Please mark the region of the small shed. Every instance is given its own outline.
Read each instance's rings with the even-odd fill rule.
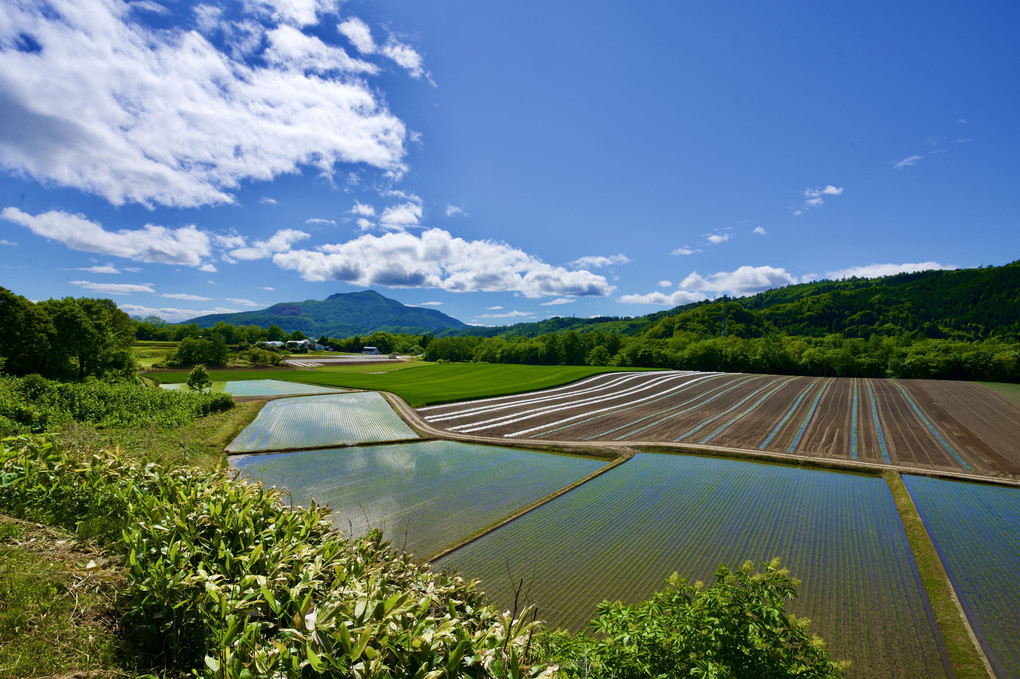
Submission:
[[[379,355],[380,353],[378,348],[373,346],[364,346],[362,352],[363,354],[368,355]]]

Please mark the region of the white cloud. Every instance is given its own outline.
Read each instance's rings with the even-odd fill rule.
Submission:
[[[622,253],[610,256],[585,256],[568,263],[568,266],[572,268],[600,268],[613,265],[620,265],[629,263],[631,260]]]
[[[277,205],[278,201],[272,198],[263,196],[259,200],[259,204]]]
[[[483,314],[478,317],[480,318],[503,319],[508,318],[531,317],[535,316],[534,313],[515,310],[510,312],[495,314]]]
[[[0,239],[0,245],[12,247],[17,247],[18,243],[4,239]]]
[[[98,283],[87,281],[68,281],[73,285],[78,286],[90,291],[103,294],[126,295],[134,293],[154,293],[153,284],[149,283],[137,284],[128,284]]]
[[[248,261],[268,258],[275,254],[289,251],[295,242],[310,238],[310,234],[299,230],[291,229],[283,229],[277,231],[271,238],[264,240],[256,240],[252,246],[241,247],[230,250],[224,257],[227,261],[241,260]]]
[[[202,258],[211,255],[209,235],[192,226],[175,229],[148,224],[140,229],[111,232],[82,216],[58,211],[51,211],[33,216],[13,207],[9,207],[0,212],[0,217],[28,228],[37,235],[57,241],[74,250],[110,255],[142,262],[172,264],[196,267],[202,263]]]
[[[118,304],[119,308],[132,316],[140,317],[157,316],[169,322],[178,322],[209,314],[220,313],[234,313],[241,310],[236,308],[220,307],[204,310],[185,309],[170,307],[155,307],[131,304]]]
[[[358,218],[357,223],[359,227],[362,231],[366,231],[371,229],[375,227],[375,223],[368,219],[364,218]]]
[[[541,303],[540,306],[549,306],[567,304],[573,303],[576,300],[569,298],[562,298],[557,298],[550,301]]]
[[[766,235],[767,233],[766,229],[760,226],[756,226],[753,230],[752,233],[758,235]]]
[[[660,280],[657,285],[660,287],[668,288],[673,286],[672,282],[668,280]]]
[[[327,46],[290,26],[314,23],[321,12],[335,10],[335,4],[293,0],[289,2],[248,2],[247,9],[260,9],[262,17],[242,17],[228,26],[222,14],[207,12],[198,15],[205,28],[243,26],[248,49],[264,52],[251,59],[231,53],[236,44],[219,47],[188,25],[150,29],[120,0],[52,0],[46,3],[5,3],[0,32],[0,80],[0,104],[5,120],[0,129],[0,165],[42,181],[94,193],[118,205],[130,201],[147,205],[190,206],[234,201],[233,190],[244,180],[266,181],[310,165],[329,175],[338,163],[363,163],[397,177],[404,172],[406,126],[390,112],[364,77],[371,69],[354,60],[342,62],[340,48]],[[25,34],[42,47],[33,53],[10,48]],[[268,16],[289,26],[258,23]]]
[[[918,161],[922,160],[924,156],[920,155],[912,155],[893,164],[894,169],[902,169],[906,167],[910,167],[916,165]]]
[[[731,272],[720,272],[704,277],[695,272],[687,276],[679,285],[680,289],[700,292],[709,295],[717,295],[728,294],[734,296],[746,296],[769,289],[798,283],[797,277],[790,274],[783,268],[767,266],[742,266]]]
[[[825,278],[835,280],[854,277],[871,278],[894,275],[900,273],[910,273],[929,270],[955,269],[955,266],[948,266],[932,261],[927,262],[896,264],[889,263],[885,264],[874,264],[849,268],[827,272]]]
[[[309,218],[305,220],[305,224],[328,225],[334,225],[336,224],[335,220],[323,218]]]
[[[387,57],[406,70],[414,78],[420,78],[424,73],[422,56],[411,47],[398,41],[391,36],[384,45],[378,46],[372,36],[371,31],[367,24],[358,18],[351,18],[337,25],[338,31],[345,36],[360,53],[366,55],[381,54]]]
[[[272,287],[265,286],[260,289],[267,291],[274,291],[277,290],[273,287]]]
[[[417,306],[438,306],[442,305],[442,302],[436,301],[430,301],[426,302],[423,302]]]
[[[213,273],[217,272],[216,266],[211,263],[207,263],[202,265],[197,269],[200,271],[209,273]]]
[[[262,13],[276,20],[300,26],[305,26],[317,23],[320,15],[336,13],[339,0],[243,0],[248,8]]]
[[[822,206],[826,196],[839,196],[843,194],[844,188],[831,185],[827,185],[823,188],[819,189],[808,188],[803,191],[805,198],[801,208],[794,211],[794,216],[803,214],[805,210]]]
[[[98,265],[90,267],[77,267],[66,269],[68,270],[85,271],[85,272],[101,274],[119,274],[122,272],[112,265]]]
[[[690,255],[701,252],[701,249],[693,249],[688,246],[685,246],[674,249],[671,254],[676,255]]]
[[[142,269],[141,267],[124,267],[124,271],[126,271],[132,273],[137,273],[143,270]]]
[[[262,305],[249,299],[239,298],[226,298],[226,301],[231,302],[238,305],[250,307],[258,307]]]
[[[387,230],[394,231],[402,231],[408,228],[414,227],[419,225],[423,216],[423,209],[421,203],[407,202],[385,208],[379,219],[379,226]]]
[[[494,305],[496,306],[491,306],[486,308],[486,310],[492,311],[493,310],[501,310],[505,307],[498,305]]]
[[[338,280],[366,286],[433,288],[456,292],[483,291],[518,292],[529,298],[548,296],[606,296],[614,289],[605,278],[587,271],[569,271],[561,267],[552,266],[507,244],[488,240],[466,241],[440,229],[433,228],[416,235],[405,232],[387,233],[381,236],[365,235],[344,243],[322,246],[317,251],[299,250],[277,254],[272,258],[275,264],[284,269],[297,271],[306,281]]]
[[[707,239],[711,245],[716,245],[728,241],[730,238],[730,234],[726,233],[716,233],[707,235]]]
[[[213,298],[185,293],[168,293],[164,294],[160,294],[159,297],[189,301],[198,301],[202,302],[207,301],[212,301]]]
[[[678,290],[670,294],[657,291],[646,294],[636,294],[624,295],[619,298],[617,302],[632,304],[650,304],[673,307],[704,300],[706,296],[699,293],[682,290]]]
[[[462,215],[466,215],[465,211],[461,207],[450,204],[448,204],[445,209],[445,216]]]

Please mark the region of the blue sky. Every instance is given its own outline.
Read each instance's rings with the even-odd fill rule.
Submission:
[[[408,304],[431,306],[469,323],[495,325],[555,316],[638,315],[721,294],[740,295],[806,280],[1007,263],[1020,257],[1020,87],[1020,6],[1010,2],[924,3],[713,2],[582,3],[277,0],[207,3],[111,0],[32,2],[12,0],[0,25],[0,284],[33,300],[67,296],[110,297],[131,314],[177,321],[212,312],[239,311],[370,288]]]

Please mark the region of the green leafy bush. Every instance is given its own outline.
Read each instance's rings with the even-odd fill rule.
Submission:
[[[65,383],[47,380],[36,375],[29,375],[23,378],[0,377],[0,436],[57,430],[71,422],[86,423],[101,427],[118,427],[148,424],[164,428],[184,425],[199,417],[227,410],[234,406],[230,394],[190,393],[147,388],[130,382],[108,383],[93,379],[81,382]]]
[[[658,677],[778,678],[782,677],[827,678],[843,676],[844,664],[833,662],[821,639],[808,633],[809,621],[785,612],[785,602],[796,595],[797,583],[777,560],[763,564],[759,572],[750,561],[733,571],[722,565],[716,573],[716,584],[706,588],[700,581],[692,584],[675,574],[668,580],[666,589],[653,595],[648,601],[630,605],[602,602],[588,632],[573,636],[559,631],[542,638],[543,652],[551,659],[561,663],[562,673],[572,677],[614,677],[620,679]]]
[[[532,623],[486,607],[474,584],[391,553],[377,533],[352,542],[334,531],[322,508],[298,509],[282,507],[277,491],[232,478],[224,466],[212,473],[192,468],[171,468],[106,452],[90,455],[62,449],[52,438],[18,437],[0,444],[0,509],[17,516],[67,525],[106,540],[125,554],[129,567],[129,586],[124,598],[124,627],[154,671],[190,672],[207,678],[280,677],[490,677],[551,676],[556,668],[522,667],[531,639]]]

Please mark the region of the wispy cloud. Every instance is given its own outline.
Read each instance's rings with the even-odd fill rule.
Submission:
[[[550,306],[568,304],[572,303],[576,300],[569,298],[557,298],[550,301],[541,303],[540,306]]]
[[[264,196],[259,199],[259,204],[270,205],[277,205],[278,201],[273,198]]]
[[[426,301],[428,302],[423,302],[418,305],[419,306],[440,306],[444,303],[437,301]]]
[[[198,302],[212,301],[213,298],[198,295],[183,293],[166,293],[158,295],[161,297],[186,301],[200,301]]]
[[[712,234],[708,234],[706,238],[710,244],[717,245],[722,243],[728,241],[731,237],[729,233],[714,233]]]
[[[17,247],[18,243],[4,239],[0,239],[0,245],[4,246],[13,247]]]
[[[895,264],[890,263],[882,264],[872,264],[863,266],[853,267],[827,272],[824,277],[831,280],[836,280],[854,277],[865,278],[873,278],[892,275],[900,273],[912,273],[920,271],[954,269],[958,267],[931,261],[926,262]]]
[[[304,220],[306,224],[323,225],[334,225],[336,224],[335,220],[323,218],[313,218],[315,217]]]
[[[423,60],[420,54],[410,46],[400,42],[391,36],[384,45],[377,45],[371,34],[371,30],[365,22],[357,18],[350,18],[336,27],[362,55],[380,54],[390,59],[395,63],[406,70],[412,78],[419,78],[424,74]]]
[[[133,284],[99,283],[81,280],[83,281],[70,281],[70,284],[78,286],[84,289],[102,294],[115,295],[128,295],[134,293],[155,293],[152,283]]]
[[[688,246],[685,246],[674,249],[670,254],[682,256],[689,255],[702,252],[701,249],[692,248]]]
[[[584,256],[572,261],[567,264],[568,267],[575,268],[601,268],[609,266],[626,264],[631,261],[628,257],[621,253],[610,256]]]
[[[175,229],[148,224],[140,229],[130,230],[106,231],[101,225],[86,219],[83,215],[52,211],[36,215],[31,215],[15,207],[7,207],[0,213],[0,217],[25,227],[37,235],[57,241],[74,250],[115,256],[142,262],[182,265],[194,267],[201,266],[203,258],[211,254],[209,235],[193,226]]]
[[[445,209],[446,216],[450,216],[459,215],[463,216],[466,215],[465,211],[461,207],[450,204],[448,204]]]
[[[911,155],[893,164],[894,169],[900,170],[909,167],[914,166],[925,157],[922,155]]]
[[[809,188],[802,191],[805,199],[801,207],[793,212],[795,216],[803,214],[806,210],[816,208],[823,205],[826,197],[839,196],[844,193],[844,188],[831,185],[827,185],[821,189],[815,188]]]
[[[753,230],[752,233],[758,235],[766,235],[767,233],[766,229],[760,226],[756,226]]]
[[[95,265],[97,266],[85,267],[76,267],[65,269],[68,270],[83,271],[91,273],[104,274],[119,274],[122,272],[113,265]]]
[[[535,317],[534,313],[515,310],[497,314],[483,314],[479,316],[479,318],[500,319],[530,317]]]
[[[263,306],[258,303],[249,299],[241,298],[226,298],[226,301],[239,305],[243,306],[252,307],[256,307]]]

